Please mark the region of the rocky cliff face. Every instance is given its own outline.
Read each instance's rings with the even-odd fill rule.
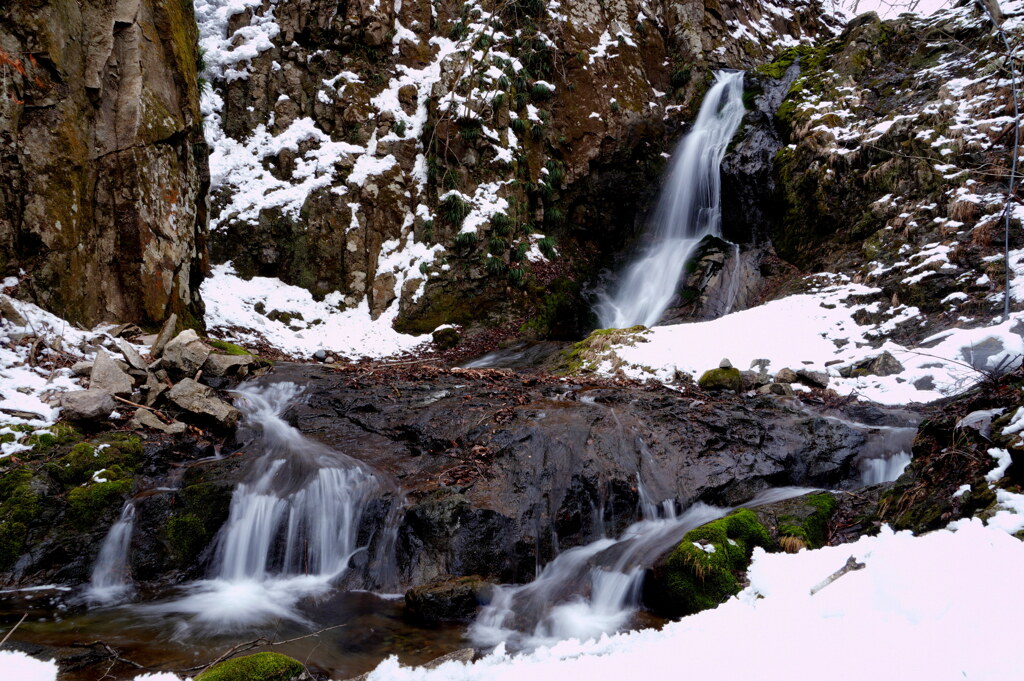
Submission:
[[[197,296],[205,258],[207,164],[196,80],[200,63],[191,3],[186,0],[8,2],[0,14],[0,274],[19,278],[18,293],[72,321],[90,325],[100,321],[161,322],[170,311],[200,324],[202,305]]]
[[[317,0],[262,3],[246,0],[247,11],[232,15],[239,3],[203,0],[196,10],[211,65],[212,91],[207,102],[213,173],[213,257],[232,262],[240,274],[277,276],[322,296],[339,290],[347,308],[367,300],[372,316],[400,307],[399,328],[427,332],[439,323],[477,321],[494,309],[507,316],[535,311],[538,332],[547,333],[581,283],[635,236],[635,222],[657,187],[668,146],[694,112],[715,68],[748,67],[770,59],[779,48],[802,43],[830,30],[817,2],[656,2],[621,0],[612,3],[517,0],[506,2],[321,2]]]

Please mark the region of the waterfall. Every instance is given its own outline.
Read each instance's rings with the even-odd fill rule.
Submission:
[[[357,547],[358,526],[364,505],[382,489],[376,477],[359,462],[305,437],[281,418],[281,413],[301,390],[292,383],[278,383],[265,386],[252,385],[239,388],[239,404],[245,416],[247,429],[261,433],[254,441],[263,446],[263,455],[256,461],[247,481],[239,484],[233,495],[227,522],[219,535],[215,563],[215,575],[224,580],[263,579],[271,575],[314,575],[332,578],[345,571],[349,559]]]
[[[646,249],[627,269],[611,294],[602,295],[596,307],[600,323],[604,328],[624,328],[639,324],[653,326],[671,303],[687,262],[702,239],[710,235],[721,236],[720,166],[729,142],[744,116],[743,72],[720,72],[707,94],[691,131],[680,141],[672,157],[670,173],[662,189],[647,239]]]
[[[468,633],[476,646],[491,646],[504,642],[516,649],[529,649],[571,638],[583,640],[614,632],[622,628],[639,608],[643,573],[657,558],[679,542],[688,531],[725,515],[732,510],[698,502],[677,516],[672,500],[655,505],[641,485],[641,509],[644,514],[655,512],[659,505],[662,510],[656,517],[644,519],[630,526],[619,539],[602,538],[590,544],[564,552],[546,565],[534,581],[526,585],[496,587],[491,603],[483,609]],[[752,506],[778,501],[808,493],[813,489],[789,487],[768,490],[746,504]]]
[[[174,601],[147,606],[147,611],[163,616],[177,613],[188,618],[178,625],[183,632],[196,625],[200,631],[242,629],[273,619],[304,620],[297,607],[303,599],[327,594],[348,573],[351,556],[367,547],[358,545],[360,521],[368,504],[392,489],[389,481],[351,457],[306,437],[284,420],[283,413],[302,390],[290,382],[267,383],[252,383],[239,387],[236,403],[244,416],[239,435],[247,449],[261,453],[232,495],[228,518],[215,540],[210,578],[186,586],[187,596]],[[383,528],[374,561],[382,572],[374,577],[378,583],[394,579],[394,547],[399,514],[392,503],[388,527]]]
[[[131,584],[128,578],[128,555],[135,522],[135,508],[133,503],[129,501],[124,505],[119,519],[112,525],[105,538],[93,568],[90,583],[86,593],[86,601],[106,605],[113,604],[131,593]]]

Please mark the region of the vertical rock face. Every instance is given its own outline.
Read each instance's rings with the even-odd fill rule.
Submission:
[[[42,306],[80,324],[125,320],[154,324],[176,311],[189,323],[202,318],[197,288],[205,266],[207,161],[199,104],[197,31],[190,0],[28,0],[6,4],[0,22],[0,275],[21,277],[21,291]]]
[[[658,185],[665,152],[697,109],[715,68],[746,68],[768,60],[778,49],[810,41],[831,29],[819,3],[802,0],[706,0],[662,3],[639,0],[404,2],[284,0],[275,3],[247,0],[228,6],[219,0],[197,0],[196,13],[211,66],[212,253],[216,262],[231,261],[242,276],[275,276],[324,296],[340,290],[339,303],[349,308],[366,302],[374,317],[397,305],[402,330],[427,332],[440,323],[479,320],[489,308],[510,307],[521,315],[525,297],[537,301],[552,291],[570,290],[634,235],[634,219]],[[554,237],[540,252],[559,256],[537,257],[537,241]]]

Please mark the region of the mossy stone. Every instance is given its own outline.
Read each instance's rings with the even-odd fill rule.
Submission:
[[[738,509],[723,518],[691,530],[661,564],[652,569],[644,583],[644,599],[648,607],[665,616],[675,617],[688,615],[716,606],[740,590],[739,575],[748,567],[754,546],[770,547],[773,543],[769,532],[752,511],[745,509]]]
[[[828,537],[828,523],[834,513],[837,503],[835,497],[828,493],[807,495],[801,499],[811,512],[805,516],[789,515],[779,517],[778,532],[781,537],[789,536],[801,539],[809,548],[818,548],[824,545]]]
[[[131,490],[132,484],[131,479],[124,479],[90,484],[82,487],[77,487],[70,491],[67,498],[70,508],[72,519],[79,528],[87,528],[94,524],[111,509],[120,509],[124,499]]]
[[[194,681],[288,681],[300,677],[305,671],[302,663],[292,658],[278,653],[262,652],[220,662],[198,675]]]
[[[739,392],[742,387],[742,380],[740,371],[734,367],[730,368],[718,368],[707,371],[699,379],[698,384],[701,388],[708,391],[729,390]]]
[[[462,338],[459,333],[455,328],[447,327],[433,332],[432,337],[433,342],[438,349],[443,351],[451,349],[457,346]]]

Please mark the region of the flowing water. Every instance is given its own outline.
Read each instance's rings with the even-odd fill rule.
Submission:
[[[120,517],[107,533],[93,568],[90,583],[86,592],[87,601],[98,604],[107,605],[121,601],[132,593],[133,589],[129,576],[128,561],[128,554],[135,523],[135,505],[130,501],[124,505]]]
[[[254,383],[239,387],[237,403],[244,416],[240,437],[250,443],[246,447],[261,449],[261,455],[232,495],[228,519],[216,539],[210,578],[187,585],[182,598],[140,606],[144,612],[173,618],[180,634],[229,629],[241,629],[274,620],[306,621],[298,606],[308,598],[325,598],[348,572],[351,557],[368,548],[357,544],[359,525],[367,503],[394,489],[390,482],[358,461],[304,436],[283,419],[283,412],[302,392],[294,383],[283,382],[266,384]],[[392,554],[375,556],[375,567],[382,579],[393,579],[393,528],[385,528],[381,545]]]
[[[679,143],[672,157],[670,173],[662,189],[643,252],[625,271],[610,294],[602,294],[595,309],[603,328],[623,328],[640,324],[651,326],[657,323],[673,299],[685,267],[701,240],[708,236],[721,236],[720,166],[730,140],[739,126],[744,114],[742,72],[723,72],[716,74],[716,81],[707,94],[692,129]]]
[[[657,558],[679,542],[688,531],[725,515],[733,509],[697,503],[681,514],[676,515],[674,503],[655,504],[641,483],[639,487],[643,519],[632,525],[617,539],[604,538],[562,553],[547,565],[533,582],[525,585],[497,587],[491,603],[483,609],[468,633],[476,645],[489,646],[504,643],[516,650],[530,649],[571,638],[586,639],[621,630],[638,611],[644,572]],[[754,506],[783,500],[813,491],[809,488],[788,487],[769,490],[744,505]]]

